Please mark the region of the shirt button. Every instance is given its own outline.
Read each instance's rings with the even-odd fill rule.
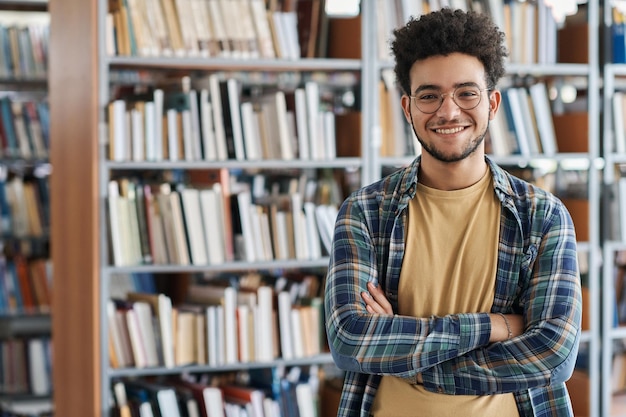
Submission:
[[[444,392],[444,391],[443,387],[439,386],[437,388],[437,392],[441,394],[445,393]]]

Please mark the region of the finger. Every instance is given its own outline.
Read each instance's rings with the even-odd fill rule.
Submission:
[[[365,291],[361,293],[362,297],[362,298],[366,304],[366,308],[368,312],[373,313],[381,314],[385,313],[384,309],[377,303],[375,299],[371,297],[371,295],[367,292]]]
[[[380,286],[376,286],[376,285],[370,282],[368,285],[368,289],[370,294],[383,309],[387,314],[392,314],[393,310],[391,305],[384,294]]]

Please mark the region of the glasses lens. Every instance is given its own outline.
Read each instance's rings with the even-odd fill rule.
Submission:
[[[481,98],[481,92],[479,88],[474,86],[466,86],[457,88],[454,92],[453,98],[456,104],[461,108],[467,110],[475,108],[480,102]]]
[[[481,90],[476,86],[463,86],[453,90],[452,97],[457,106],[462,109],[469,110],[477,107],[481,100]],[[445,96],[450,94],[443,94],[437,91],[431,91],[425,90],[412,97],[414,104],[421,112],[429,114],[434,113],[441,107]]]

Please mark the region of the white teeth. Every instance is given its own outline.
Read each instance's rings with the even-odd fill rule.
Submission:
[[[463,130],[465,128],[461,127],[456,127],[458,128],[446,129],[436,129],[437,134],[438,133],[445,134],[450,134],[457,133]]]

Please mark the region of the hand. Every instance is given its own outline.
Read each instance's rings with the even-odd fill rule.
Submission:
[[[369,313],[374,314],[383,314],[392,315],[394,314],[391,305],[385,296],[380,286],[376,285],[372,282],[368,282],[367,287],[368,291],[363,291],[361,294],[362,298],[366,305],[366,309]]]

